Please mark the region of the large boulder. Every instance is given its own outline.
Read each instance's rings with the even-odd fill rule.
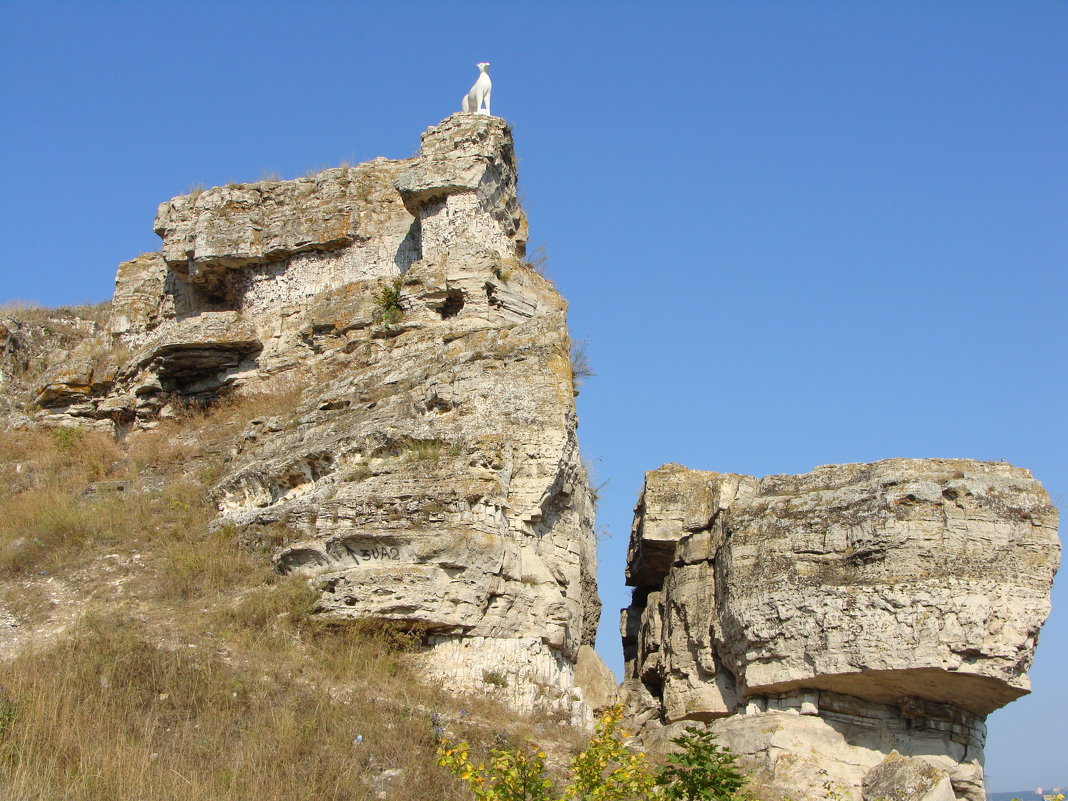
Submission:
[[[660,722],[717,718],[726,738],[760,763],[759,769],[779,780],[776,753],[806,752],[804,742],[836,742],[823,766],[814,761],[811,771],[828,770],[845,786],[858,787],[863,773],[895,742],[905,754],[932,754],[947,761],[957,788],[975,788],[985,734],[984,716],[1030,690],[1026,674],[1041,626],[1049,612],[1049,592],[1058,563],[1057,513],[1044,490],[1027,471],[1001,462],[896,459],[870,464],[825,466],[800,476],[752,477],[693,471],[672,464],[647,474],[632,536],[628,577],[636,588],[632,607],[624,612],[624,643],[630,683],[642,682],[644,693],[631,689]]]

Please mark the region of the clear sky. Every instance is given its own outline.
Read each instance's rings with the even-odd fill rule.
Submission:
[[[481,60],[492,62],[493,111],[513,124],[533,242],[545,245],[550,274],[570,302],[572,335],[587,340],[595,372],[579,398],[582,446],[606,484],[600,510],[603,617],[599,649],[614,670],[622,667],[615,621],[628,596],[622,577],[630,517],[644,471],[673,460],[695,468],[761,474],[805,472],[816,465],[903,456],[1002,459],[1031,469],[1063,508],[1068,490],[1065,408],[1068,280],[1068,2],[793,2],[611,3],[71,2],[0,0],[0,297],[54,305],[107,299],[118,262],[159,247],[151,228],[157,204],[195,185],[255,180],[270,171],[291,178],[338,162],[413,155],[421,131],[455,111]],[[1068,580],[1061,578],[1032,675],[1035,693],[990,717],[987,770],[992,791],[1068,784]]]

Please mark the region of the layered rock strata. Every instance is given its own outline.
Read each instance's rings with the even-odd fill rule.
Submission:
[[[37,409],[34,398],[41,392],[40,377],[47,374],[57,376],[57,381],[48,385],[41,397],[49,401],[49,388],[58,386],[60,380],[69,386],[68,392],[85,398],[104,389],[99,381],[113,375],[114,370],[102,364],[106,359],[95,365],[82,354],[76,355],[85,342],[100,336],[103,331],[102,319],[108,316],[108,305],[49,309],[20,308],[16,305],[0,308],[0,425],[32,425],[32,417]],[[92,377],[95,367],[98,381],[94,387]]]
[[[87,345],[114,354],[104,373],[87,357],[46,372],[36,391],[43,422],[96,426],[123,433],[154,425],[185,403],[212,401],[225,393],[302,393],[297,412],[254,419],[227,456],[225,474],[213,489],[222,524],[253,538],[265,526],[284,531],[276,559],[280,571],[305,574],[322,593],[321,610],[336,617],[388,620],[423,631],[429,645],[427,669],[452,679],[457,687],[511,694],[522,707],[548,695],[578,715],[586,714],[574,691],[574,663],[581,646],[592,644],[598,619],[592,498],[578,449],[565,303],[548,281],[523,261],[527,224],[516,197],[516,162],[511,134],[502,119],[458,113],[424,133],[418,157],[327,170],[310,179],[221,187],[172,199],[160,206],[155,225],[163,249],[120,265],[108,329]]]
[[[982,800],[982,755],[987,714],[1029,691],[1027,676],[1040,628],[1050,611],[1049,593],[1058,562],[1057,514],[1044,490],[1027,471],[1005,464],[955,460],[894,459],[870,464],[824,466],[802,476],[754,477],[689,470],[673,464],[648,473],[636,511],[628,558],[628,582],[635,587],[633,605],[623,612],[622,626],[630,701],[647,734],[694,720],[708,720],[760,777],[797,797],[822,798],[831,790],[859,797],[864,775],[894,749],[906,756],[920,756],[948,772],[958,796]]]

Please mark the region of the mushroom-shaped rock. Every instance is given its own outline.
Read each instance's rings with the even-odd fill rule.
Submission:
[[[628,683],[642,682],[645,692],[631,692],[664,721],[722,718],[725,739],[768,763],[776,758],[767,738],[730,716],[798,714],[812,719],[784,721],[780,742],[824,737],[815,731],[831,721],[838,738],[844,737],[840,774],[844,784],[859,785],[858,764],[872,761],[889,741],[946,758],[955,787],[975,788],[987,714],[1029,691],[1027,675],[1039,631],[1050,610],[1049,594],[1060,553],[1056,509],[1030,472],[1007,464],[958,460],[893,459],[870,464],[830,465],[799,476],[750,477],[689,470],[671,464],[649,474],[635,514],[627,576],[636,589],[632,606],[624,615]]]

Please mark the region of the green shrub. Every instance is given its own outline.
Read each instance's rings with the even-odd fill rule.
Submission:
[[[83,434],[83,430],[79,427],[65,427],[53,429],[52,433],[54,438],[56,448],[63,452],[68,452],[73,450],[81,445]]]
[[[474,797],[480,801],[551,801],[552,786],[545,774],[546,753],[528,743],[518,748],[490,748],[488,763],[474,764],[470,757],[470,746],[463,742],[453,745],[443,742],[438,753],[438,764],[451,772],[467,785]]]
[[[573,759],[570,768],[572,780],[565,789],[563,798],[569,801],[640,801],[651,797],[655,790],[656,780],[650,770],[644,752],[630,752],[624,741],[626,734],[620,728],[622,717],[622,706],[614,706],[606,712],[596,726],[594,735],[588,746]]]
[[[400,297],[403,278],[397,277],[389,284],[381,288],[374,296],[375,310],[373,319],[387,329],[400,320],[403,314],[403,310],[400,304]]]
[[[672,801],[732,801],[746,797],[743,793],[747,780],[735,765],[737,757],[715,742],[715,736],[710,730],[688,727],[683,734],[671,740],[683,750],[668,756],[667,763],[658,774],[657,781],[663,791],[663,798]]]

